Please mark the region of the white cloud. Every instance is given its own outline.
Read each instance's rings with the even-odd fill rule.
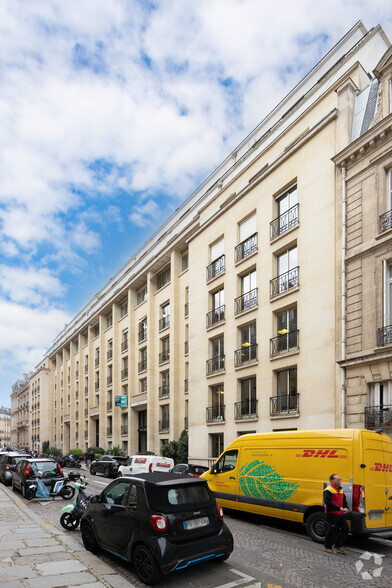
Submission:
[[[129,216],[129,220],[136,225],[141,227],[145,227],[149,225],[151,221],[159,216],[160,210],[157,204],[154,200],[148,200],[145,204],[135,207],[133,211]]]
[[[5,265],[0,265],[0,291],[12,301],[17,302],[24,302],[30,305],[42,304],[50,297],[58,298],[63,294],[64,288],[59,279],[52,275],[50,271],[46,268],[37,269],[31,268],[14,267]]]

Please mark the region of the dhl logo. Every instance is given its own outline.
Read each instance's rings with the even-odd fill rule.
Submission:
[[[304,449],[302,454],[297,454],[296,457],[300,457],[323,458],[337,458],[346,459],[348,455],[344,454],[338,454],[339,450],[335,449],[329,449],[325,450],[321,449],[318,450],[314,449]]]
[[[392,464],[388,464],[376,463],[373,465],[375,466],[370,468],[370,471],[377,471],[388,472],[392,472]]]

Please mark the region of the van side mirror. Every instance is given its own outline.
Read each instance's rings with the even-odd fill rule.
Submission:
[[[217,474],[217,466],[215,462],[211,467],[210,473],[213,474]]]

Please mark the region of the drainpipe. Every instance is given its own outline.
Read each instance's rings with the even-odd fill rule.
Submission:
[[[346,360],[346,300],[347,296],[346,289],[346,244],[347,222],[347,202],[346,179],[346,167],[344,162],[341,167],[342,181],[342,233],[341,237],[342,241],[341,260],[342,265],[341,276],[341,309],[342,313],[341,324],[341,361]],[[341,424],[342,428],[346,428],[346,372],[345,367],[341,367]]]

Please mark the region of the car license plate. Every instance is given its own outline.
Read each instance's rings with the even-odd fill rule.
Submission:
[[[190,520],[184,522],[184,529],[188,530],[192,530],[198,528],[206,526],[209,524],[209,519],[208,517],[205,517],[201,518]]]

